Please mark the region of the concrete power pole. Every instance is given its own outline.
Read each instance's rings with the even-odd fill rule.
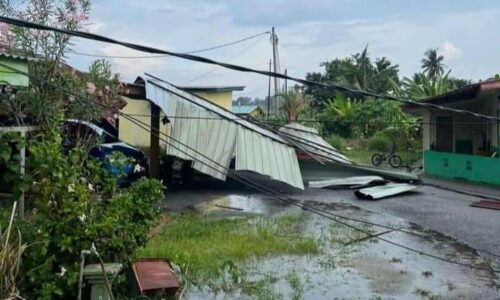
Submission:
[[[272,29],[271,40],[273,52],[273,71],[278,74],[277,58],[277,54],[278,38],[275,33],[275,29],[273,25]],[[278,96],[279,92],[278,79],[277,77],[274,77],[274,92],[275,112],[274,110],[275,115],[277,115],[279,110],[279,105]]]
[[[266,113],[267,115],[268,120],[271,112],[271,76],[269,76],[268,89],[267,106],[267,111]],[[272,59],[270,59],[269,62],[269,72],[271,72],[272,63]]]

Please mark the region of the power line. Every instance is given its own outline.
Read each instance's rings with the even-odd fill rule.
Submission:
[[[135,118],[131,117],[124,113],[120,112],[118,113],[123,116],[138,126],[143,129],[156,136],[164,142],[180,151],[194,160],[199,162],[216,171],[225,174],[220,170],[212,166],[212,164],[218,165],[224,169],[230,177],[240,182],[256,189],[262,192],[273,195],[278,199],[331,220],[365,234],[371,239],[374,238],[410,251],[429,257],[446,262],[474,269],[489,271],[496,273],[500,273],[500,271],[492,269],[488,270],[484,268],[455,261],[435,255],[427,253],[381,237],[373,234],[372,233],[342,221],[337,220],[336,218],[347,219],[346,217],[336,214],[304,204],[299,200],[294,199],[265,186],[248,179],[241,177],[229,169],[210,158],[187,145],[164,133],[160,132],[159,133],[151,131],[151,126]],[[203,162],[189,153],[173,146],[172,143],[161,137],[161,134],[165,136],[188,149],[196,153],[205,159],[207,159],[210,163]],[[64,92],[82,99],[87,99],[85,97],[61,87],[55,85],[45,80],[40,80],[47,84],[51,85]],[[34,76],[2,63],[0,63],[0,66],[32,78]],[[93,101],[93,103],[107,109],[115,109],[101,103]],[[351,217],[350,220],[363,223],[367,221],[357,220]],[[374,222],[370,224],[377,226]],[[142,128],[140,124],[143,124]]]
[[[105,55],[93,54],[78,52],[73,50],[69,50],[70,53],[77,55],[91,57],[104,58],[127,59],[143,59],[156,58],[167,57],[170,55],[161,55],[139,56],[121,56]],[[187,54],[192,54],[204,52],[218,49],[241,43],[246,41],[263,35],[270,34],[267,30],[266,32],[262,32],[239,40],[211,47],[193,51],[183,52]]]
[[[278,199],[303,209],[317,215],[321,216],[367,235],[369,239],[374,238],[390,244],[413,252],[422,255],[449,263],[471,268],[479,270],[490,271],[490,270],[480,267],[460,262],[454,261],[435,255],[427,253],[381,237],[373,234],[368,231],[342,221],[335,218],[346,219],[360,223],[370,224],[371,225],[381,227],[386,227],[386,226],[366,221],[346,217],[319,209],[313,206],[305,205],[301,201],[293,199],[266,187],[248,180],[246,181],[240,177],[232,173],[232,170],[225,168],[213,160],[185,144],[169,136],[168,138],[191,151],[206,158],[211,162],[222,167],[228,172],[228,176],[239,182],[247,185],[258,190],[258,191],[270,194]],[[193,155],[175,146],[170,142],[160,136],[160,134],[154,133],[139,124],[147,125],[146,123],[140,122],[133,118],[128,117],[127,114],[119,113],[140,128],[156,136],[168,145],[181,152],[196,161],[197,161],[219,173],[224,174],[223,172],[214,167],[209,163],[201,161]],[[492,269],[491,271],[495,273],[500,273],[500,271]],[[389,228],[396,230],[398,229],[387,226]]]
[[[198,80],[205,77],[214,72],[220,68],[220,66],[216,66],[216,67],[186,82],[185,84],[188,84]],[[256,45],[261,41],[263,37],[251,44],[247,47],[246,47],[232,58],[231,60],[234,60],[242,55],[250,49],[252,48]]]
[[[491,271],[495,273],[500,273],[500,271],[492,269],[490,270],[480,267],[460,262],[455,261],[435,255],[427,253],[387,239],[383,238],[368,231],[339,220],[337,218],[349,220],[362,223],[370,223],[371,225],[378,226],[373,223],[346,217],[339,215],[305,204],[300,201],[284,195],[258,183],[240,176],[233,171],[221,165],[217,162],[187,145],[161,132],[152,132],[151,126],[135,118],[131,117],[124,113],[118,113],[133,123],[144,130],[157,137],[170,146],[185,154],[192,159],[201,163],[219,173],[223,174],[225,173],[212,165],[216,164],[225,170],[230,177],[257,190],[271,195],[280,200],[303,209],[317,215],[321,216],[338,223],[357,231],[365,234],[370,239],[374,238],[387,243],[413,252],[422,255],[449,263],[478,270]],[[86,99],[86,97],[55,85],[47,81],[43,81],[66,93],[81,99]],[[198,158],[174,145],[170,142],[171,140],[189,150],[194,152],[210,162],[210,163],[202,161]],[[99,102],[91,101],[96,105],[100,106],[106,109],[113,109],[113,108]],[[15,69],[0,62],[0,65],[8,69]],[[18,73],[31,77],[28,73],[17,70],[20,72]],[[168,140],[160,136],[162,135],[167,136]]]
[[[496,121],[500,121],[499,117],[482,114],[467,110],[453,108],[425,102],[420,102],[412,100],[404,100],[391,95],[380,94],[351,88],[332,83],[323,83],[290,76],[274,72],[259,70],[237,65],[221,62],[215,60],[200,56],[163,50],[156,48],[133,43],[125,42],[117,40],[104,36],[86,32],[64,29],[3,16],[0,16],[0,22],[27,28],[56,32],[102,42],[119,45],[140,51],[157,54],[163,54],[184,59],[208,64],[221,66],[225,68],[241,72],[253,73],[268,76],[272,76],[276,78],[291,80],[306,85],[312,85],[327,88],[358,95],[365,97],[371,97],[377,99],[394,101],[407,104],[453,112]]]

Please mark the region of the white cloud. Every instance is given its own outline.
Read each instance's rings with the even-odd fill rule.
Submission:
[[[460,49],[450,42],[449,41],[445,41],[439,48],[438,52],[446,58],[444,59],[451,60],[456,59],[461,57],[462,53]]]
[[[122,78],[127,79],[133,79],[137,76],[141,75],[145,72],[151,72],[153,73],[164,68],[165,68],[165,57],[157,57],[153,58],[109,58],[115,68]],[[135,57],[140,56],[148,56],[148,54],[130,49],[117,45],[108,45],[101,48],[100,51],[102,55],[109,56]]]

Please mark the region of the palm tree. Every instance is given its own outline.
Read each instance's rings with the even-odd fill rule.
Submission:
[[[421,61],[421,66],[424,72],[428,78],[432,80],[443,75],[445,67],[444,63],[443,65],[444,56],[438,54],[438,48],[434,49],[428,49],[425,53],[425,57]]]
[[[432,79],[425,76],[419,75],[420,73],[415,74],[412,80],[406,77],[402,80],[400,84],[393,82],[394,95],[400,98],[404,98],[408,99],[417,100],[439,95],[447,92],[455,88],[454,84],[449,79],[450,70],[444,76],[440,76],[436,78]]]
[[[312,101],[312,97],[301,92],[297,90],[293,90],[283,95],[278,95],[283,98],[282,102],[281,109],[285,114],[289,123],[294,122],[298,119],[299,114],[306,108],[307,108]]]

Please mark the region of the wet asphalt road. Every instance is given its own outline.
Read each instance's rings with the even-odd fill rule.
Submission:
[[[309,189],[300,194],[296,194],[295,198],[306,200],[313,200],[327,202],[345,202],[375,212],[393,215],[452,237],[466,244],[475,249],[480,249],[500,255],[500,211],[480,208],[470,207],[473,202],[483,199],[475,197],[441,189],[429,186],[424,186],[414,192],[376,201],[359,200],[355,197],[353,191],[347,190]]]

